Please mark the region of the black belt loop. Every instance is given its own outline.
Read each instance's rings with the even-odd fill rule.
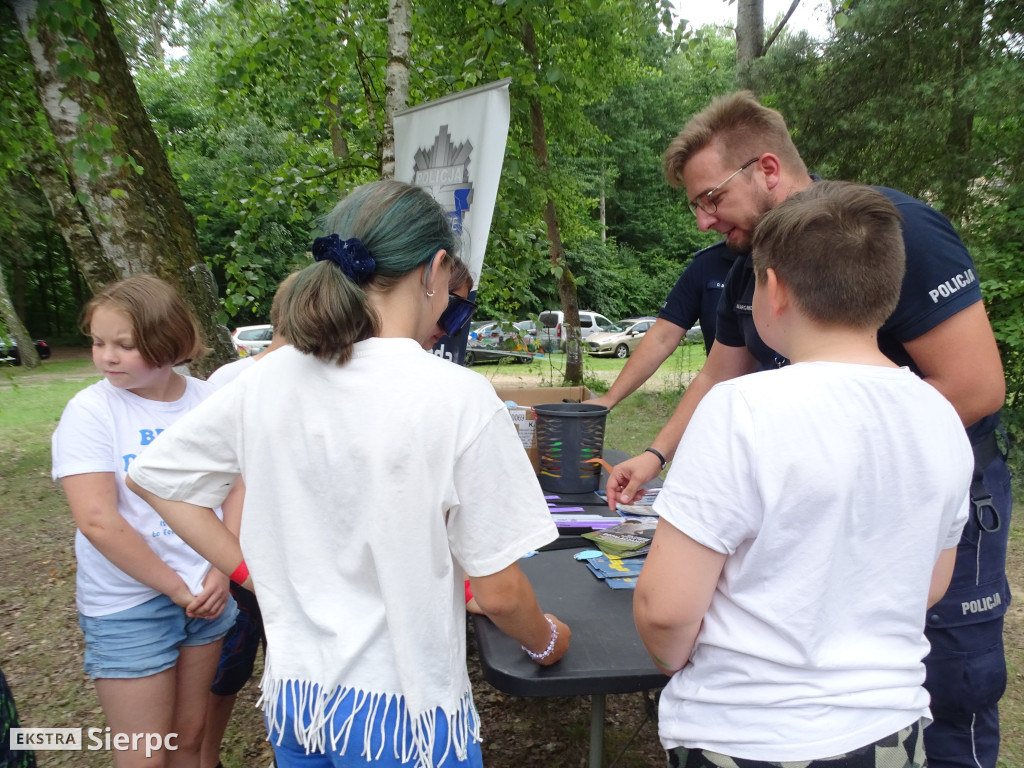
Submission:
[[[991,496],[986,490],[981,481],[971,484],[971,506],[979,528],[985,533],[995,533],[1001,529],[1001,518],[998,511],[995,507]],[[986,521],[991,518],[991,523]]]
[[[992,496],[987,490],[983,482],[983,471],[997,456],[1001,456],[1005,459],[1008,452],[1003,452],[999,447],[995,429],[972,446],[974,457],[974,468],[970,490],[970,495],[972,510],[980,530],[987,533],[995,533],[1001,529],[1001,517],[992,500]]]

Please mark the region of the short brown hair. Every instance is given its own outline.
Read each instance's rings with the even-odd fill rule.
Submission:
[[[270,312],[270,322],[274,329],[275,334],[279,333],[278,329],[287,310],[287,306],[291,299],[291,295],[298,272],[293,272],[284,278],[279,284],[274,296]]]
[[[131,319],[133,341],[147,365],[154,368],[188,363],[207,352],[202,344],[198,326],[191,312],[180,295],[167,283],[152,275],[135,275],[107,286],[94,296],[85,307],[81,326],[84,333],[89,336],[91,320],[96,309],[103,306],[110,307],[124,313]]]
[[[457,292],[460,288],[464,288],[468,294],[472,289],[473,285],[473,281],[468,267],[462,259],[456,257],[451,260],[451,268],[448,285],[449,294]]]
[[[708,107],[690,119],[666,150],[663,160],[667,181],[673,188],[682,186],[682,175],[687,164],[694,155],[710,145],[716,144],[722,160],[738,166],[767,152],[775,153],[793,172],[807,174],[807,169],[791,137],[781,114],[761,104],[751,91],[739,91],[732,94],[715,98]]]
[[[905,267],[905,252],[899,211],[887,197],[873,188],[849,182],[821,181],[792,196],[765,214],[755,230],[752,240],[754,272],[758,282],[764,282],[767,268],[772,268],[780,281],[788,287],[801,310],[816,322],[860,328],[880,328],[898,304]]]

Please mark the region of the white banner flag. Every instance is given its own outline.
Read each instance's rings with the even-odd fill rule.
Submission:
[[[394,117],[395,149],[395,178],[427,189],[448,213],[454,229],[462,238],[461,257],[470,270],[474,287],[470,297],[474,299],[482,267],[502,168],[510,117],[509,78],[461,92],[402,111]],[[435,348],[435,353],[460,363],[463,358],[468,332],[463,331],[456,340],[443,338]]]

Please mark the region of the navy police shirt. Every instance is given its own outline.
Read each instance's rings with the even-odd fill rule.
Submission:
[[[897,364],[922,374],[903,345],[933,329],[947,319],[983,298],[973,262],[965,246],[948,220],[935,209],[901,192],[889,188],[875,187],[894,203],[903,217],[902,225],[906,254],[906,271],[897,308],[878,332],[879,346],[883,353]],[[751,254],[738,257],[727,278],[720,305],[716,336],[718,342],[731,346],[746,346],[762,368],[773,368],[788,364],[787,360],[763,343],[754,326],[751,308],[755,282]],[[983,419],[968,430],[973,437],[991,430],[998,422],[998,414]]]
[[[736,257],[722,241],[697,252],[668,295],[657,316],[685,329],[689,329],[699,319],[706,350],[708,352],[716,336],[718,307],[726,276]]]

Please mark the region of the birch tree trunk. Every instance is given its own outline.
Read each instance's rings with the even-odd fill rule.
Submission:
[[[64,185],[42,184],[63,234],[93,292],[113,280],[140,273],[155,274],[177,288],[189,304],[213,353],[193,364],[193,372],[202,376],[236,357],[226,327],[215,322],[218,306],[212,276],[200,256],[192,219],[185,206],[163,150],[151,126],[101,0],[79,0],[64,5],[62,17],[54,4],[41,19],[38,0],[10,0],[32,59],[39,97],[69,177]]]
[[[763,0],[738,0],[737,7],[736,39],[737,45],[737,75],[740,85],[745,88],[749,88],[750,84],[746,73],[750,64],[762,55],[764,44],[764,23]]]
[[[389,55],[386,67],[385,84],[385,115],[381,174],[382,178],[393,178],[395,169],[394,115],[408,106],[409,96],[409,78],[411,27],[411,0],[389,0],[388,25],[388,47]]]

